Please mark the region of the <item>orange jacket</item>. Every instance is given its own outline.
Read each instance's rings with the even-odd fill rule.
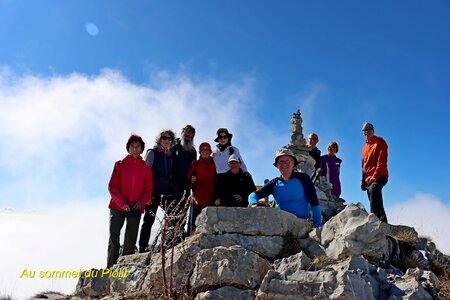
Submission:
[[[372,177],[376,180],[383,176],[388,179],[387,159],[388,157],[388,148],[387,144],[383,138],[375,136],[373,138],[366,142],[362,148],[362,178],[364,182],[368,182],[370,177]]]
[[[111,195],[111,199],[109,204],[109,208],[120,211],[123,211],[122,207],[126,204],[131,208],[138,202],[141,201],[141,214],[144,210],[145,204],[150,204],[151,200],[153,183],[153,178],[151,169],[140,156],[136,160],[131,156],[129,155],[122,160],[116,162],[112,173],[108,188]]]
[[[192,163],[190,169],[188,173],[188,187],[193,189],[194,197],[195,199],[194,204],[198,206],[206,206],[211,205],[213,200],[215,179],[216,172],[216,168],[212,157],[208,157],[206,160],[200,157],[200,158]],[[196,181],[193,185],[191,182],[191,177],[196,175]]]

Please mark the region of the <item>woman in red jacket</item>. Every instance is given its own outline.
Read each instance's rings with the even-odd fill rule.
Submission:
[[[111,195],[111,199],[109,204],[110,212],[110,224],[109,228],[110,234],[108,246],[107,268],[111,267],[116,263],[119,256],[120,248],[120,232],[126,219],[127,222],[123,250],[122,255],[135,254],[135,248],[141,215],[146,204],[151,204],[152,186],[153,186],[152,171],[142,158],[141,155],[145,147],[145,143],[140,136],[134,134],[129,137],[126,146],[128,154],[125,158],[115,163],[109,184],[108,189]]]
[[[211,156],[212,151],[209,143],[203,142],[199,147],[200,158],[192,163],[188,175],[188,180],[189,188],[193,190],[194,197],[191,212],[192,214],[189,219],[188,230],[188,236],[195,230],[195,222],[198,215],[199,215],[203,208],[212,204],[214,191],[216,169],[213,158]]]

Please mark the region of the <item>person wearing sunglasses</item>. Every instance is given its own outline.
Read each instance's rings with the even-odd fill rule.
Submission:
[[[240,159],[241,167],[242,171],[248,176],[250,176],[244,161],[237,147],[232,146],[231,141],[233,135],[225,128],[219,128],[217,131],[217,136],[214,141],[218,143],[213,151],[212,155],[216,168],[218,178],[225,173],[230,169],[228,163],[229,157],[234,154],[236,158]]]
[[[142,224],[140,232],[139,245],[139,253],[148,252],[148,245],[150,238],[152,225],[153,225],[158,208],[162,202],[164,208],[167,208],[174,199],[173,165],[172,160],[171,146],[174,144],[175,134],[171,129],[163,129],[157,136],[155,140],[156,144],[153,148],[147,151],[145,157],[145,162],[151,167],[153,174],[153,193],[151,205],[146,205]],[[167,210],[166,213],[170,214]]]

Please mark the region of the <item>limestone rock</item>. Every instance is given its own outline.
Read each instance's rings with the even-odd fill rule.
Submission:
[[[192,275],[190,279],[190,284],[193,290],[202,290],[206,289],[210,286],[227,285],[237,286],[254,289],[260,285],[264,276],[271,267],[270,263],[256,254],[247,250],[240,246],[234,246],[230,247],[218,247],[211,249],[206,249],[199,252],[195,260],[195,267]]]
[[[207,300],[226,299],[247,300],[251,300],[255,299],[255,291],[247,289],[243,290],[235,287],[229,286],[225,286],[214,290],[211,290],[197,294],[194,300]]]
[[[364,258],[360,257],[351,257],[340,263],[331,266],[323,270],[317,271],[311,271],[292,268],[293,266],[289,264],[280,263],[274,271],[270,271],[265,277],[257,295],[257,299],[355,299],[376,299],[372,287],[376,281],[372,277],[371,273],[376,273],[376,268],[370,266]]]
[[[142,290],[148,291],[155,295],[162,295],[164,291],[172,293],[183,293],[185,289],[189,289],[189,278],[195,265],[195,258],[198,252],[201,250],[196,239],[190,239],[172,248],[174,249],[172,254],[172,249],[167,249],[164,261],[165,264],[163,269],[163,257],[161,253],[149,254],[150,258],[150,264],[147,268],[147,273],[142,286]],[[170,281],[172,277],[172,290],[170,290]],[[162,275],[165,271],[165,277]]]
[[[297,217],[290,213],[277,208],[248,208],[226,207],[206,207],[197,218],[197,232],[202,233],[214,234],[233,233],[239,233],[247,235],[278,236],[284,236],[289,232],[299,237],[305,237],[312,228],[308,221]]]
[[[102,270],[92,269],[87,271],[83,271],[78,281],[74,295],[82,298],[86,297],[98,297],[103,296],[109,293],[110,287],[110,281],[108,276],[101,276]],[[91,276],[86,274],[94,274]]]
[[[235,245],[239,245],[264,257],[273,259],[278,256],[283,247],[283,237],[279,236],[252,236],[235,233],[227,233],[219,235],[201,233],[196,236],[200,249],[208,249],[220,246],[229,247]]]
[[[434,275],[430,275],[429,271],[424,271],[417,268],[415,269],[409,269],[401,279],[397,279],[394,283],[394,286],[391,288],[390,293],[393,297],[398,297],[395,299],[433,299],[433,297],[421,283],[422,282],[428,281],[429,286],[428,287],[432,294],[437,294],[436,289],[439,285]]]
[[[322,238],[322,243],[326,248],[327,255],[334,258],[342,258],[346,256],[364,254],[379,259],[383,259],[387,256],[386,241],[385,235],[388,231],[387,224],[380,221],[374,214],[370,214],[356,205],[351,204],[338,214],[329,220],[323,227],[321,236]]]

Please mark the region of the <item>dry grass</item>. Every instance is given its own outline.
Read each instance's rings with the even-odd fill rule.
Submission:
[[[437,275],[441,285],[438,295],[439,299],[450,299],[450,265],[436,264],[440,268],[437,272],[441,273],[439,274],[434,273]],[[439,272],[442,271],[442,273]]]
[[[391,235],[399,241],[404,242],[411,245],[415,245],[417,242],[417,236],[414,232],[407,230],[402,230],[395,232]]]
[[[287,232],[283,237],[283,246],[279,253],[278,257],[281,258],[287,257],[297,253],[301,251],[301,250],[298,239],[293,233],[289,232]]]
[[[314,270],[318,270],[322,269],[327,266],[328,266],[337,262],[338,260],[332,258],[325,255],[324,255],[314,258],[309,269]]]

